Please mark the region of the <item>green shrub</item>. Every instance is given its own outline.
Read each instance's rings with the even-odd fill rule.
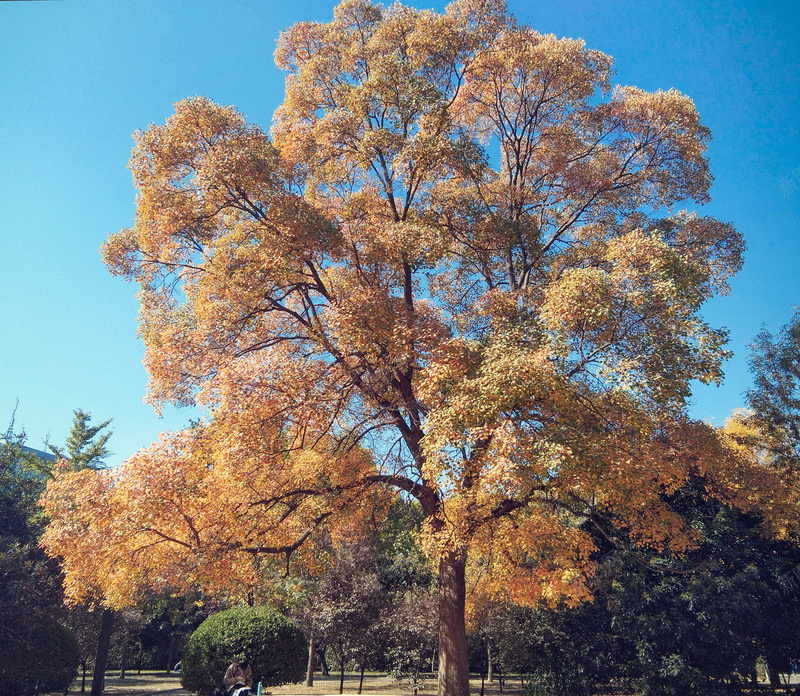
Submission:
[[[260,681],[265,687],[300,681],[304,676],[308,653],[305,639],[299,627],[284,616],[266,607],[240,607],[221,612],[206,619],[192,635],[182,657],[181,678],[182,685],[189,691],[206,693],[220,686],[227,667],[235,660],[241,658],[247,659],[253,670],[253,685]]]
[[[25,625],[19,625],[10,630],[6,628],[0,641],[0,692],[6,696],[33,696],[44,693],[63,692],[75,677],[80,658],[79,646],[71,631],[54,620],[40,618]]]

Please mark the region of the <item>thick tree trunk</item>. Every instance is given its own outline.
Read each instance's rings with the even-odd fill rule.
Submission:
[[[491,645],[487,645],[487,656],[488,664],[487,681],[491,684],[494,680],[494,671],[493,658],[491,649]]]
[[[307,687],[313,687],[313,678],[315,659],[316,656],[315,651],[315,641],[313,633],[312,634],[309,643],[309,654],[307,666],[307,671],[305,685]]]
[[[104,688],[104,678],[108,659],[113,623],[114,614],[112,610],[104,608],[101,620],[101,626],[98,641],[98,645],[94,668],[91,693],[91,696],[101,696]]]
[[[442,558],[439,565],[439,649],[438,696],[469,696],[469,670],[465,623],[465,574],[466,552],[451,552]]]

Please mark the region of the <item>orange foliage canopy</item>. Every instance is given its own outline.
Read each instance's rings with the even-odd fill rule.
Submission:
[[[424,541],[432,557],[454,565],[479,557],[483,585],[517,601],[586,596],[592,546],[580,523],[591,520],[606,531],[622,527],[638,542],[682,553],[694,537],[660,501],[693,473],[707,477],[711,490],[740,506],[768,505],[787,517],[777,473],[769,472],[685,413],[691,380],[720,381],[726,332],[709,327],[698,312],[741,266],[742,238],[729,224],[674,208],[707,201],[711,177],[704,151],[710,136],[690,99],[674,90],[653,92],[611,85],[612,60],[580,42],[540,34],[509,17],[501,0],[456,0],[442,13],[343,0],[329,23],[301,22],[280,35],[276,64],[287,72],[286,94],[269,135],[233,109],[200,97],[181,101],[165,124],[137,133],[131,166],[139,194],[135,226],[110,237],[102,250],[110,271],[138,282],[151,403],[199,404],[209,415],[200,426],[165,437],[114,472],[64,474],[49,489],[46,505],[53,520],[44,543],[65,558],[68,588],[76,598],[93,587],[115,604],[129,602],[141,585],[199,580],[211,589],[256,586],[261,553],[296,550],[321,522],[340,530],[381,505],[381,484],[419,499],[426,517]]]

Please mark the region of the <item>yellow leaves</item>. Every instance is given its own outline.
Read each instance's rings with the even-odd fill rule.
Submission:
[[[231,200],[230,186],[236,180],[273,186],[277,183],[272,177],[278,163],[276,154],[258,127],[247,124],[241,114],[231,107],[221,107],[204,98],[191,98],[175,104],[176,110],[164,126],[153,126],[136,134],[136,145],[130,163],[136,185],[142,193],[138,214],[144,220],[157,220],[163,216],[175,224],[190,215],[212,214],[222,204]],[[176,214],[176,203],[184,205],[181,216]]]
[[[346,2],[336,8],[333,21],[325,25],[301,26],[282,34],[275,60],[289,72],[286,97],[273,127],[275,141],[290,161],[306,160],[310,186],[325,185],[345,197],[355,181],[359,186],[376,184],[389,197],[407,198],[394,204],[396,217],[404,218],[408,202],[435,170],[442,170],[449,156],[452,129],[446,110],[450,82],[455,78],[456,63],[443,71],[436,61],[447,60],[430,41],[432,26],[438,24],[431,13],[420,12],[398,4],[385,9],[363,2]]]
[[[692,100],[673,89],[652,93],[633,87],[616,87],[612,102],[604,109],[611,121],[629,132],[627,143],[634,146],[637,153],[637,161],[633,162],[635,168],[641,166],[645,187],[643,194],[660,203],[668,205],[682,199],[691,198],[700,203],[710,200],[707,192],[711,182],[708,163],[704,155],[711,132],[702,124]]]
[[[660,222],[662,236],[678,254],[699,280],[698,287],[704,298],[716,294],[726,295],[729,289],[727,282],[733,275],[741,269],[745,244],[743,237],[729,224],[683,211],[676,215]]]
[[[720,434],[730,446],[744,456],[754,456],[763,444],[762,438],[763,434],[750,417],[752,412],[741,410],[735,410],[731,417],[727,418],[721,430]]]
[[[567,270],[561,277],[547,288],[545,301],[542,310],[542,317],[549,331],[558,332],[568,328],[579,327],[583,331],[591,331],[605,325],[612,310],[613,285],[606,272],[597,268],[577,268]]]
[[[704,153],[708,137],[690,100],[674,91],[652,93],[621,87],[608,99],[611,59],[581,42],[544,35],[517,24],[501,0],[455,0],[444,13],[344,0],[330,22],[296,24],[280,36],[275,63],[287,72],[286,97],[273,120],[273,143],[234,109],[197,97],[178,104],[171,119],[138,134],[131,163],[139,193],[135,228],[113,235],[104,247],[107,265],[142,284],[142,328],[152,401],[193,402],[206,409],[208,422],[137,454],[114,478],[60,479],[59,537],[53,547],[69,548],[68,575],[76,593],[96,582],[117,604],[127,602],[141,583],[199,581],[209,588],[245,591],[262,580],[255,560],[268,551],[293,549],[326,521],[335,535],[347,536],[367,515],[381,509],[386,497],[374,484],[383,481],[419,497],[427,515],[424,542],[432,559],[468,552],[485,564],[485,582],[523,602],[585,598],[592,546],[578,523],[596,510],[627,531],[633,540],[682,553],[694,539],[660,503],[662,494],[673,491],[699,470],[733,500],[755,506],[767,494],[747,489],[752,462],[683,422],[691,379],[720,379],[725,332],[712,330],[698,316],[701,305],[739,268],[744,242],[729,225],[683,213],[659,221],[660,208],[690,198],[703,202],[710,182]],[[79,499],[96,500],[107,516],[83,519],[72,510]],[[90,528],[94,555],[75,530]],[[766,490],[773,485],[765,477],[751,479]]]
[[[461,118],[479,122],[481,128],[500,132],[509,143],[516,136],[527,139],[541,137],[552,128],[558,128],[568,116],[568,109],[578,108],[597,91],[607,91],[612,60],[598,51],[587,50],[582,40],[558,39],[552,35],[542,35],[528,27],[511,26],[499,32],[494,38],[491,50],[483,52],[469,66],[465,76],[465,88],[459,95],[456,108]]]
[[[579,529],[569,518],[541,509],[533,514],[500,520],[491,530],[491,547],[486,537],[478,536],[474,556],[482,565],[476,593],[497,600],[532,606],[544,601],[554,606],[563,601],[569,606],[591,598],[588,583],[592,570],[590,559],[594,546],[588,534]]]
[[[566,364],[597,365],[595,374],[618,389],[638,394],[646,394],[660,403],[687,398],[690,380],[717,381],[721,378],[721,362],[728,355],[723,349],[726,335],[724,331],[714,331],[698,318],[697,312],[711,291],[707,267],[687,250],[692,244],[673,244],[677,238],[692,239],[697,221],[693,216],[679,215],[643,229],[636,227],[611,231],[589,226],[580,239],[581,254],[563,254],[556,278],[544,287],[545,300],[541,309],[542,327],[550,334],[553,349]],[[721,252],[731,259],[737,256],[735,239],[730,239],[730,249],[704,251],[700,242],[698,253],[713,256]]]
[[[137,204],[136,240],[128,238],[149,261],[157,260],[188,276],[196,271],[195,263],[206,248],[225,234],[228,224],[248,217],[258,222],[263,232],[277,227],[296,236],[309,212],[303,200],[289,192],[288,176],[280,157],[259,128],[246,123],[243,117],[231,107],[221,107],[203,98],[192,98],[176,104],[176,111],[164,126],[153,126],[137,135],[131,166],[140,195]],[[309,224],[319,228],[319,220],[312,215]]]
[[[155,446],[138,453],[115,472],[60,472],[49,486],[44,502],[52,521],[43,542],[50,553],[63,556],[67,590],[73,602],[89,595],[104,597],[107,603],[118,608],[134,601],[144,586],[169,587],[179,591],[199,582],[208,592],[242,596],[265,580],[258,573],[257,558],[271,552],[289,552],[325,519],[342,533],[357,526],[365,514],[373,514],[387,504],[387,497],[364,490],[363,479],[375,470],[370,457],[358,447],[338,454],[322,446],[293,452],[282,449],[277,439],[271,447],[245,452],[233,448],[221,423],[163,436]]]
[[[323,29],[321,24],[317,22],[297,22],[288,29],[282,32],[274,56],[277,67],[286,71],[297,70],[299,66],[311,59],[319,50],[323,36]]]

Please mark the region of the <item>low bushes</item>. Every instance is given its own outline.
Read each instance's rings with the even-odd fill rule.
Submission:
[[[221,612],[206,619],[192,635],[182,657],[181,684],[189,691],[207,693],[220,686],[226,669],[235,659],[246,658],[253,668],[253,685],[260,681],[265,687],[300,681],[304,676],[308,653],[305,639],[299,627],[284,616],[266,607],[240,607]]]
[[[0,692],[5,696],[26,696],[54,692],[63,692],[75,677],[80,658],[79,648],[73,633],[56,621],[41,618],[28,624],[19,624],[11,630],[4,630],[0,642]]]

